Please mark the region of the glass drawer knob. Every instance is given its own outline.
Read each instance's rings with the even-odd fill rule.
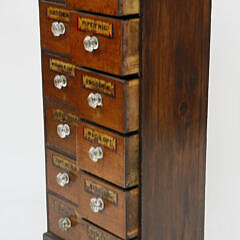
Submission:
[[[63,218],[61,218],[58,222],[58,224],[59,228],[63,231],[67,231],[71,229],[72,225],[71,220],[67,217]]]
[[[91,108],[95,109],[99,106],[103,106],[103,102],[102,97],[99,93],[93,94],[95,93],[91,93],[90,95],[89,93],[88,100],[88,104]]]
[[[98,160],[103,159],[103,151],[101,147],[98,147],[94,148],[96,147],[91,147],[89,150],[89,158],[94,162],[98,162]]]
[[[97,37],[93,36],[94,37],[86,36],[83,42],[85,50],[89,52],[93,52],[93,51],[98,49],[99,47],[99,42]]]
[[[57,182],[59,186],[63,187],[68,184],[69,184],[70,180],[69,175],[66,173],[58,173],[57,177],[56,178]]]
[[[90,206],[92,210],[94,213],[98,213],[104,210],[104,200],[103,202],[102,198],[92,198],[90,201]]]
[[[63,88],[67,87],[67,80],[66,76],[62,75],[56,75],[54,79],[54,86],[59,89],[61,90]]]
[[[64,35],[66,30],[65,27],[64,23],[60,22],[53,22],[52,25],[51,30],[53,34],[55,37],[59,37],[60,35]]]
[[[59,124],[57,127],[57,133],[59,137],[63,139],[70,135],[71,131],[70,130],[70,126],[67,124]]]

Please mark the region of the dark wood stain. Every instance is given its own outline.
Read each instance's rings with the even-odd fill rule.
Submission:
[[[204,212],[205,190],[206,136],[209,56],[210,22],[211,0],[142,0],[142,54],[141,113],[141,149],[142,153],[141,172],[141,240],[204,240]]]

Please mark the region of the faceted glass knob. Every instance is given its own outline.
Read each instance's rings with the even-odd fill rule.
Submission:
[[[92,198],[90,201],[90,206],[92,210],[94,213],[98,213],[104,210],[104,200],[103,202],[102,198]]]
[[[89,158],[94,162],[98,162],[98,160],[103,159],[103,151],[101,147],[98,147],[94,148],[96,147],[91,147],[89,150]]]
[[[54,86],[59,89],[61,90],[63,88],[67,87],[67,80],[66,76],[62,75],[56,75],[54,79]]]
[[[57,133],[59,137],[63,139],[70,135],[71,131],[70,130],[70,126],[67,124],[59,124],[57,127]]]
[[[65,185],[69,184],[70,180],[69,175],[66,173],[59,173],[56,178],[57,182],[59,186],[64,187]]]
[[[99,106],[103,106],[103,102],[102,97],[99,93],[93,94],[95,93],[91,93],[90,95],[89,93],[88,100],[88,105],[94,109],[95,109]]]
[[[65,27],[64,23],[60,22],[53,22],[52,25],[51,30],[53,34],[55,37],[59,37],[60,35],[64,35],[66,30]]]
[[[63,218],[61,218],[58,222],[58,224],[59,228],[63,231],[67,231],[71,229],[72,225],[71,220],[67,217]]]
[[[93,51],[98,49],[99,47],[99,42],[97,37],[93,36],[94,37],[86,36],[83,42],[85,50],[89,52],[93,52]]]

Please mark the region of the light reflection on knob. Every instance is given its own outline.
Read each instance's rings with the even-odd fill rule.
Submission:
[[[96,147],[91,147],[89,150],[89,158],[94,162],[98,162],[98,160],[103,159],[103,151],[101,147],[98,147],[94,148]]]
[[[51,30],[53,34],[55,37],[59,37],[60,35],[64,35],[66,30],[65,27],[64,23],[60,22],[53,22],[51,28]]]
[[[69,175],[66,173],[58,173],[57,177],[56,178],[57,182],[59,186],[63,187],[68,184],[69,184],[70,180]]]
[[[59,124],[57,127],[57,133],[59,137],[63,139],[70,135],[71,132],[70,127],[68,124]]]
[[[98,107],[103,106],[103,102],[102,97],[99,93],[93,94],[95,93],[91,93],[90,95],[89,93],[88,100],[88,105],[94,109],[96,109]]]
[[[103,202],[102,198],[92,198],[90,201],[90,206],[92,210],[94,213],[98,213],[104,210],[104,200]]]
[[[71,229],[72,225],[71,220],[67,217],[63,218],[61,218],[58,222],[58,224],[59,228],[63,231],[67,231]]]
[[[54,79],[54,86],[59,89],[61,90],[63,88],[67,87],[67,79],[65,75],[56,75]]]
[[[98,49],[99,47],[99,42],[97,37],[93,36],[94,37],[86,36],[83,42],[85,50],[89,52],[93,52],[93,51]]]

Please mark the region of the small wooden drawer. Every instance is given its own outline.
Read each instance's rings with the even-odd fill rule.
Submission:
[[[139,72],[139,19],[124,20],[98,16],[84,13],[71,12],[70,22],[71,28],[71,54],[73,62],[77,65],[86,67],[117,75],[124,75],[135,74]]]
[[[46,149],[47,169],[47,189],[60,195],[67,199],[76,204],[78,204],[78,196],[79,184],[79,180],[78,176],[79,170],[76,165],[76,160],[74,160],[61,154],[60,154],[49,149]]]
[[[79,119],[74,111],[61,105],[56,104],[46,101],[45,102],[45,126],[46,144],[52,147],[59,149],[64,152],[70,154],[74,156],[76,155],[76,126]]]
[[[67,55],[69,55],[71,51],[70,50],[71,45],[70,42],[70,27],[69,23],[70,19],[70,11],[66,9],[64,5],[59,3],[48,3],[40,0],[40,19],[41,41],[41,45],[43,49],[47,49],[52,51],[61,53]]]
[[[139,14],[140,10],[140,0],[100,0],[102,1],[96,0],[87,1],[77,0],[68,0],[68,5],[70,9],[87,11],[109,15],[119,16],[130,15]]]
[[[127,81],[88,71],[79,69],[77,73],[78,94],[75,95],[78,99],[77,103],[81,118],[94,122],[98,124],[122,133],[132,132],[138,130],[139,126],[139,80],[137,79]]]
[[[139,104],[139,79],[128,80],[123,80],[80,68],[75,68],[75,66],[71,64],[68,58],[57,57],[43,52],[43,78],[44,96],[55,101],[77,108],[81,118],[91,121],[103,126],[124,134],[138,130],[139,126]],[[101,99],[101,104],[96,100]]]
[[[77,94],[77,89],[79,85],[76,78],[76,70],[74,65],[70,63],[70,59],[66,58],[58,57],[42,51],[42,62],[43,84],[43,88],[45,97],[70,106],[75,107],[76,105],[76,98],[75,94]]]
[[[138,185],[139,181],[139,138],[138,134],[126,137],[112,132],[83,122],[79,122],[77,129],[77,166],[81,169],[113,183],[123,188],[127,188],[132,187]]]
[[[49,232],[53,233],[53,234],[61,239],[70,240],[77,240],[75,239],[84,240],[81,236],[81,223],[80,225],[81,220],[80,216],[76,207],[76,206],[73,205],[61,199],[56,197],[53,195],[49,193],[48,196],[48,214],[49,218],[48,227]],[[65,227],[67,228],[64,228],[64,222],[65,223]]]
[[[80,173],[80,186],[81,190],[79,200],[79,212],[83,218],[88,220],[100,227],[114,234],[123,239],[130,239],[136,237],[138,233],[138,201],[139,193],[138,188],[133,189],[128,191],[124,191],[118,188],[97,179],[84,173]]]

